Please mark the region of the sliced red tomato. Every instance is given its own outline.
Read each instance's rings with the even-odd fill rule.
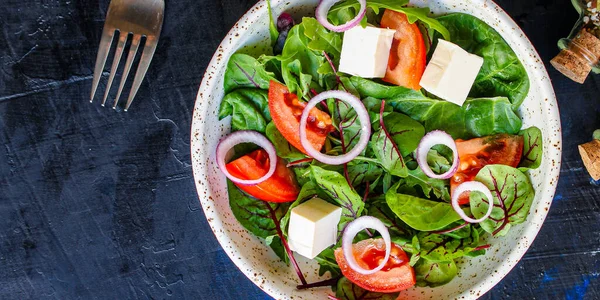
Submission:
[[[250,195],[262,200],[272,202],[287,202],[296,200],[300,190],[294,174],[286,165],[282,159],[278,159],[275,173],[265,181],[256,185],[243,185],[234,183],[236,186]],[[258,179],[267,173],[270,165],[268,154],[264,150],[260,149],[241,157],[227,164],[226,167],[230,174],[238,178],[246,180]]]
[[[269,89],[269,108],[271,116],[276,127],[290,144],[302,152],[307,154],[301,143],[299,131],[300,125],[300,119],[303,111],[306,106],[306,103],[299,101],[296,94],[290,93],[286,86],[275,81],[271,81]],[[330,116],[326,113],[314,107],[310,112],[307,123],[307,138],[315,150],[321,150],[325,142],[328,133],[334,130]]]
[[[391,255],[383,269],[373,274],[368,275],[360,274],[349,267],[341,248],[335,249],[335,257],[343,275],[357,285],[367,290],[375,292],[388,293],[398,292],[409,288],[415,285],[416,279],[414,269],[410,266],[408,257],[401,247],[392,243]],[[385,256],[385,241],[380,237],[379,239],[369,239],[361,241],[353,245],[353,251],[355,259],[360,266],[365,269],[372,269],[376,268]]]
[[[460,163],[457,171],[451,179],[451,193],[459,185],[464,182],[474,180],[477,174],[484,166],[492,164],[499,164],[517,167],[521,159],[523,150],[524,141],[522,136],[503,134],[465,140],[456,140]],[[463,205],[469,203],[469,197],[468,193],[464,193],[459,199],[459,204]]]
[[[427,52],[421,31],[416,23],[410,24],[407,17],[404,13],[398,12],[391,10],[385,10],[380,24],[382,28],[386,28],[395,29],[396,31],[390,52],[386,74],[383,80],[387,82],[406,87],[416,90],[420,89],[420,81],[426,66],[426,56]]]

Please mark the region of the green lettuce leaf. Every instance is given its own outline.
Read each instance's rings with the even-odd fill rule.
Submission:
[[[507,97],[512,104],[512,109],[516,111],[528,94],[530,84],[527,72],[514,52],[498,32],[481,20],[471,15],[460,13],[453,13],[438,18],[439,22],[450,31],[450,41],[471,53],[483,57],[484,63],[469,94],[472,97],[491,97],[500,96]]]

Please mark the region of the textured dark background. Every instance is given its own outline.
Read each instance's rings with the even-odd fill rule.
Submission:
[[[194,101],[203,72],[218,44],[235,22],[256,0],[168,0],[163,31],[154,60],[130,113],[117,112],[88,102],[95,56],[109,0],[1,0],[0,5],[0,221],[0,299],[123,299],[127,298],[262,299],[269,298],[239,272],[222,250],[210,230],[197,200],[190,163],[189,135]],[[557,193],[545,224],[533,245],[519,265],[483,299],[600,299],[600,187],[589,179],[575,147],[590,140],[592,131],[600,126],[600,76],[591,76],[584,85],[575,84],[549,68],[560,106],[564,140],[563,164]],[[557,53],[556,40],[568,34],[577,17],[568,0],[505,0],[498,2],[517,22],[531,39],[546,64]],[[103,93],[106,75],[98,92]]]

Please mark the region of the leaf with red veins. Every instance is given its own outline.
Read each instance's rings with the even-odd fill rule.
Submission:
[[[519,170],[506,165],[489,165],[480,170],[475,180],[481,182],[489,188],[494,199],[494,207],[490,217],[484,221],[480,223],[482,228],[486,231],[496,236],[502,236],[506,234],[511,227],[517,224],[523,223],[526,219],[533,201],[535,194],[534,190],[527,175],[526,175]],[[470,200],[471,211],[475,218],[480,218],[484,216],[488,209],[489,202],[479,192],[471,193]]]
[[[540,129],[536,127],[531,127],[526,129],[519,132],[524,138],[524,143],[523,156],[521,161],[519,165],[519,169],[523,171],[530,169],[534,169],[538,168],[541,164],[543,153],[543,144],[542,133]]]

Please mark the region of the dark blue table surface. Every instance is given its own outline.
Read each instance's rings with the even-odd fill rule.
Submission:
[[[205,219],[197,198],[190,163],[190,128],[195,96],[205,68],[222,38],[239,17],[254,4],[256,0],[168,0],[163,31],[154,60],[130,112],[118,112],[88,102],[96,53],[109,0],[1,0],[0,12],[0,299],[125,299],[129,298],[176,299],[264,299],[268,297],[237,270],[216,241]],[[600,127],[600,75],[591,76],[584,85],[575,84],[549,67],[559,104],[563,129],[563,163],[557,193],[545,224],[534,243],[520,263],[484,299],[600,299],[600,187],[590,179],[579,157],[577,145],[589,141],[593,130]],[[557,52],[556,41],[568,34],[577,16],[568,0],[497,1],[516,21],[530,38],[546,64]],[[99,89],[103,92],[107,76]]]

